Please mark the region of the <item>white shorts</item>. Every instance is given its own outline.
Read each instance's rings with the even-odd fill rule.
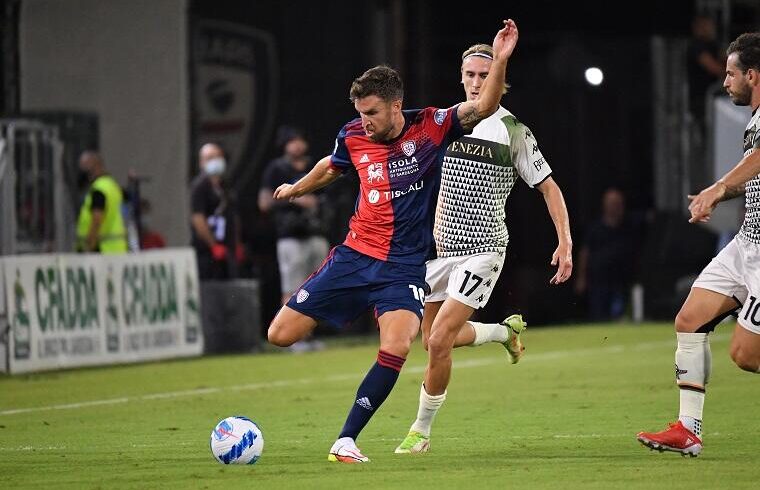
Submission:
[[[329,243],[324,237],[314,236],[302,239],[290,238],[282,238],[277,241],[277,253],[281,282],[281,294],[288,295],[294,293],[321,264],[329,252]]]
[[[440,302],[445,301],[448,296],[475,309],[484,307],[487,303],[502,269],[505,258],[505,253],[489,252],[472,255],[442,258],[438,258],[427,262],[426,281],[430,288],[430,292],[425,299],[425,303]]]
[[[746,329],[754,333],[760,334],[760,245],[752,243],[737,235],[703,270],[692,286],[709,290],[735,299],[743,305],[738,317],[738,323]]]

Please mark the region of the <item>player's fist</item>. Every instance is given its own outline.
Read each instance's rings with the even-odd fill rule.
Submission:
[[[273,198],[279,200],[291,199],[297,197],[293,189],[294,186],[291,184],[282,184],[275,190],[273,194]]]
[[[227,247],[223,244],[219,243],[215,243],[215,244],[211,246],[211,253],[213,260],[217,261],[221,261],[226,260],[227,256]]]

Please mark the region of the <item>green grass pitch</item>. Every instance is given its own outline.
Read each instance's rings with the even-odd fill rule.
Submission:
[[[760,377],[740,371],[729,361],[728,346],[732,326],[721,325],[712,340],[714,368],[705,408],[705,449],[698,459],[648,451],[634,439],[639,430],[660,430],[677,417],[678,393],[673,380],[674,334],[669,324],[614,325],[532,328],[524,336],[528,352],[518,365],[509,365],[501,345],[457,349],[448,399],[436,419],[428,455],[395,455],[393,451],[414,419],[426,354],[417,340],[393,393],[360,436],[359,445],[372,462],[360,466],[326,462],[327,451],[340,430],[358,384],[376,356],[376,341],[358,345],[338,345],[317,353],[227,356],[149,364],[87,369],[0,378],[0,488],[104,488],[225,488],[446,488],[671,489],[760,489],[760,465],[756,462],[760,443]],[[222,466],[211,458],[208,436],[219,418],[239,414],[253,418],[264,431],[265,447],[261,460],[253,466]]]

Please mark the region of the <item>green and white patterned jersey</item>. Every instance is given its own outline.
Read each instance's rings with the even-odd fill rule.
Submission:
[[[760,244],[760,173],[746,183],[745,204],[745,218],[740,230],[739,234],[751,242]],[[760,110],[756,110],[746,128],[744,135],[744,141],[743,148],[745,157],[754,151],[760,151]]]
[[[438,257],[448,257],[490,252],[505,252],[509,237],[505,221],[505,203],[518,175],[531,187],[538,185],[551,175],[551,169],[538,148],[536,140],[530,130],[502,106],[495,113],[478,124],[471,133],[450,144],[446,151],[443,163],[441,186],[436,212],[434,232]]]

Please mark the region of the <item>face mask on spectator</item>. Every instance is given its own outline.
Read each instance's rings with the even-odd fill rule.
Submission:
[[[204,166],[204,170],[207,175],[220,175],[224,173],[226,166],[226,162],[224,158],[215,158],[208,161]]]

